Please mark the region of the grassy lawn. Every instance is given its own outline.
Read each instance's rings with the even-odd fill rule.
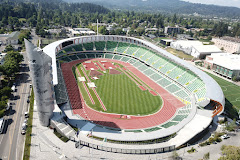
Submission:
[[[238,116],[238,114],[237,114],[240,109],[240,86],[238,86],[221,78],[207,72],[206,73],[208,74],[220,85],[222,89],[226,99],[225,98],[226,102],[225,107],[225,111],[231,115],[229,116],[233,118]]]
[[[90,80],[95,83],[97,87],[96,90],[103,102],[106,108],[108,113],[113,113],[133,115],[147,115],[155,112],[159,110],[162,104],[161,96],[154,96],[148,91],[143,91],[126,75],[124,73],[116,75],[110,75],[108,71],[97,80]],[[103,111],[100,104],[92,90],[93,89],[89,89],[89,90],[96,104],[94,106],[91,102],[82,84],[79,83],[80,90],[84,97],[88,105],[96,110]],[[80,70],[80,72],[83,77],[83,74]],[[78,65],[78,67],[82,65]]]
[[[175,50],[176,49],[170,48],[168,48],[165,50],[172,54],[182,59],[184,58],[186,60],[192,60],[193,58],[193,56],[185,54],[184,52]]]
[[[32,125],[33,118],[33,114],[34,98],[34,93],[32,89],[30,100],[29,116],[28,121],[27,127],[28,126],[26,131],[26,135],[25,144],[24,151],[23,160],[29,160],[30,158],[31,141]]]

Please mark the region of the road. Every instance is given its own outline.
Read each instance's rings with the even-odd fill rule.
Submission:
[[[18,75],[16,79],[16,92],[13,92],[13,96],[9,102],[12,103],[10,110],[4,118],[6,119],[5,128],[2,134],[0,134],[0,160],[22,160],[24,149],[25,140],[25,136],[21,134],[22,125],[24,121],[25,117],[24,114],[27,110],[28,112],[29,105],[27,102],[28,97],[30,94],[31,89],[30,86],[31,81],[30,80],[28,62],[27,57],[25,52],[22,53],[23,57],[24,55],[24,60],[21,65],[20,72]],[[34,31],[33,30],[32,37],[32,41],[36,46],[38,39],[38,38]]]

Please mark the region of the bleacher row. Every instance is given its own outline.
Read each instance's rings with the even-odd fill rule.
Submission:
[[[62,104],[67,102],[68,101],[68,97],[67,96],[65,84],[61,71],[59,63],[57,61],[57,70],[58,80],[58,84],[54,86],[55,94],[55,96],[57,104]]]

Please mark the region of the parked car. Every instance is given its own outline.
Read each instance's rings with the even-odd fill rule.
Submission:
[[[222,139],[227,139],[231,137],[226,134],[221,136]]]
[[[27,127],[27,123],[24,122],[22,125],[21,135],[22,134],[23,136],[26,132]]]
[[[24,116],[25,114],[25,118],[28,118],[29,117],[29,113],[27,112],[25,112]]]

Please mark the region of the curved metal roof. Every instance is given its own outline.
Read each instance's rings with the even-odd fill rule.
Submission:
[[[155,50],[161,54],[167,57],[171,60],[177,63],[190,70],[202,79],[206,86],[206,97],[210,99],[214,100],[218,102],[223,106],[225,106],[225,97],[221,88],[215,80],[207,74],[194,66],[183,60],[177,57],[157,46],[149,42],[139,39],[132,37],[121,36],[113,35],[105,35],[101,36],[86,36],[70,38],[57,41],[50,44],[43,48],[43,51],[51,57],[52,57],[53,77],[53,83],[54,85],[58,84],[57,78],[56,57],[56,48],[60,46],[64,42],[80,39],[86,39],[86,42],[82,41],[82,43],[84,43],[94,41],[119,41],[138,44],[145,46],[146,46]]]

